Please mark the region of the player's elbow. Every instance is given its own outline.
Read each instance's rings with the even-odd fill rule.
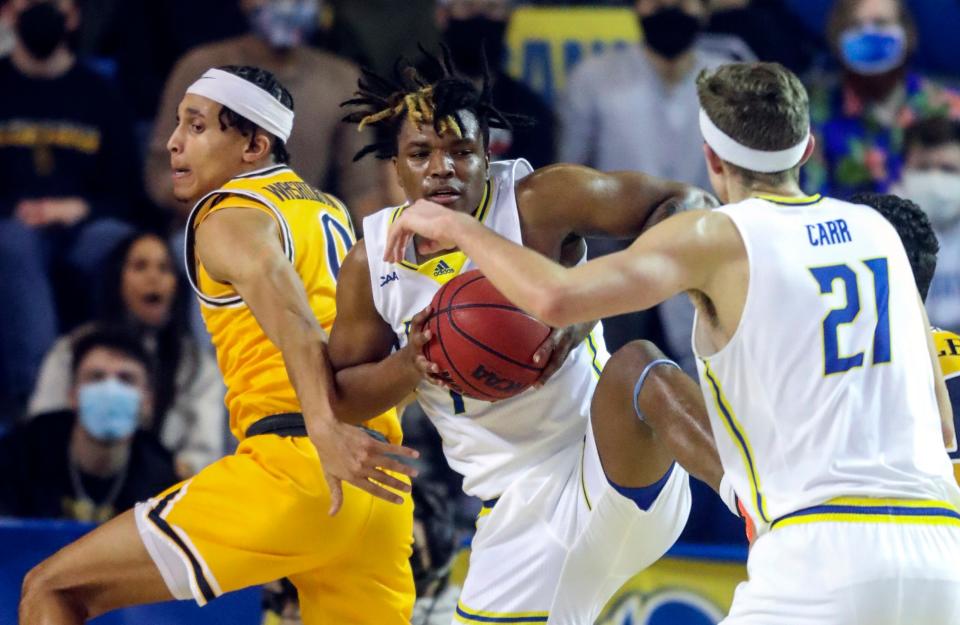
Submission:
[[[330,394],[330,401],[332,412],[338,421],[352,425],[360,425],[365,421],[377,415],[369,414],[348,397],[337,389],[333,389]]]
[[[574,299],[568,289],[563,284],[543,285],[532,297],[533,303],[531,313],[546,324],[556,328],[569,326],[581,320],[576,317],[576,307]]]
[[[329,401],[333,412],[338,421],[353,425],[359,425],[384,411],[372,411],[365,401],[371,399],[365,392],[362,397],[358,390],[365,387],[358,387],[358,382],[363,383],[350,368],[334,371],[334,383],[330,391]]]

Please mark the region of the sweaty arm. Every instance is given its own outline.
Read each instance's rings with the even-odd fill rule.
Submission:
[[[697,290],[713,296],[711,285],[717,267],[728,261],[739,260],[743,254],[743,244],[735,227],[727,216],[714,211],[690,211],[673,216],[645,232],[627,249],[572,268],[565,268],[533,250],[518,245],[498,235],[467,215],[456,213],[430,202],[420,201],[404,212],[391,227],[386,252],[387,260],[399,259],[413,232],[426,238],[417,244],[423,250],[458,247],[471,258],[502,293],[519,307],[552,326],[561,326],[649,308],[683,291]]]
[[[421,379],[421,372],[412,364],[418,354],[422,334],[416,319],[411,325],[410,343],[403,349],[391,353],[396,338],[393,330],[375,309],[364,240],[360,240],[350,251],[343,261],[338,279],[337,298],[338,315],[332,330],[329,345],[330,362],[336,373],[335,412],[342,421],[357,423],[383,412],[401,403],[414,390]]]
[[[411,470],[401,463],[387,457],[387,453],[416,456],[411,450],[377,441],[355,428],[343,425],[336,418],[331,404],[334,382],[327,355],[326,336],[309,305],[303,284],[295,270],[282,251],[277,223],[267,213],[248,208],[224,208],[208,216],[197,229],[197,252],[204,267],[214,280],[230,284],[244,300],[266,335],[281,350],[289,377],[299,400],[309,435],[323,463],[324,472],[331,489],[331,514],[338,510],[342,496],[339,480],[344,480],[372,494],[395,503],[403,500],[370,480],[402,490],[409,490],[408,486],[383,472],[383,468],[411,475]]]
[[[605,173],[580,165],[560,164],[540,169],[523,179],[517,186],[517,198],[526,237],[546,231],[562,238],[572,233],[584,236],[605,236],[617,238],[634,238],[657,223],[676,213],[689,210],[713,208],[719,204],[713,196],[698,188],[632,171]]]

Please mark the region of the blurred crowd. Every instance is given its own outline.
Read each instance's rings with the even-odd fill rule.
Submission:
[[[500,64],[512,14],[533,3],[504,0],[154,0],[0,0],[0,297],[9,302],[0,329],[0,431],[0,515],[104,520],[230,451],[222,386],[209,342],[184,278],[182,229],[189,208],[173,199],[166,143],[185,87],[211,65],[257,65],[273,72],[294,96],[297,123],[288,144],[294,167],[308,182],[344,198],[357,224],[373,210],[404,201],[388,164],[351,158],[370,138],[341,122],[339,103],[352,95],[361,65],[389,73],[396,58],[446,43],[460,71],[480,81],[484,54],[493,64],[495,103],[501,110],[534,118],[536,125],[491,136],[493,158],[527,158],[536,168],[562,160],[606,170],[632,169],[709,188],[703,157],[694,81],[699,71],[732,61],[757,59],[781,62],[805,78],[818,150],[803,172],[805,191],[845,198],[862,191],[894,192],[917,202],[929,215],[940,242],[940,260],[927,303],[932,324],[960,329],[960,91],[960,68],[940,52],[960,27],[960,3],[946,0],[659,0],[548,3],[552,5],[613,5],[633,9],[643,35],[642,42],[586,57],[570,71],[560,97],[550,103]],[[613,349],[636,337],[650,338],[694,373],[689,341],[693,309],[683,297],[652,311],[606,320],[607,344]],[[409,438],[423,448],[431,490],[421,507],[468,534],[474,503],[458,501],[459,483],[444,465],[436,436],[414,406],[408,409]],[[685,539],[717,542],[742,540],[737,522],[703,486]],[[590,254],[609,253],[629,242],[590,240]]]

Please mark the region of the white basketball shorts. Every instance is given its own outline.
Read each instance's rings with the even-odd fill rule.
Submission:
[[[691,500],[687,473],[675,463],[661,481],[646,488],[619,491],[607,480],[601,465],[591,427],[582,443],[569,447],[530,471],[511,485],[495,503],[485,503],[473,541],[468,573],[454,617],[454,623],[485,623],[591,625],[607,601],[630,578],[659,559],[677,539],[687,521]]]

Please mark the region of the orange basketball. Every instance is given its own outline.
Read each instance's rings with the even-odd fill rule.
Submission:
[[[553,329],[511,304],[479,270],[471,270],[449,281],[437,292],[431,303],[431,314],[426,324],[433,337],[422,349],[426,358],[439,366],[441,375],[454,391],[469,397],[491,402],[511,397],[530,387],[540,376],[546,363],[534,364],[533,355]]]

